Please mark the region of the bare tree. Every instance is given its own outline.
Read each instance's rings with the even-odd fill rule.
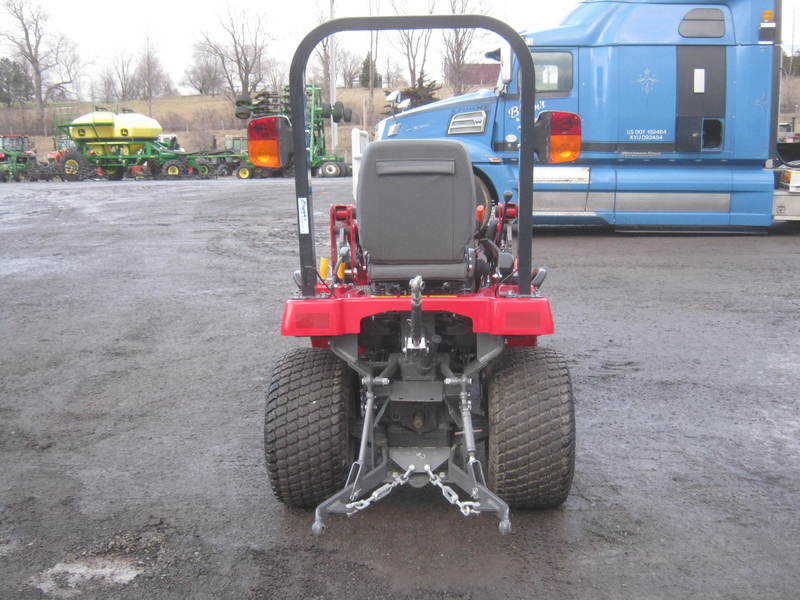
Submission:
[[[464,93],[466,85],[465,80],[467,59],[467,55],[473,42],[476,29],[452,29],[443,31],[444,53],[443,64],[444,78],[450,86],[454,95],[460,95]],[[479,8],[473,5],[472,0],[449,0],[449,6],[451,14],[465,14],[479,12]]]
[[[402,76],[402,70],[399,65],[391,60],[391,56],[387,55],[386,58],[385,69],[383,75],[383,80],[388,88],[394,88],[407,87],[407,83]]]
[[[194,53],[194,59],[192,65],[185,70],[184,84],[192,88],[202,95],[214,95],[218,93],[223,89],[224,81],[219,61],[200,50]]]
[[[267,18],[261,14],[228,11],[226,18],[221,19],[221,26],[224,32],[224,40],[215,40],[207,33],[203,33],[199,47],[208,55],[217,59],[230,94],[234,97],[237,93],[252,94],[264,81],[266,62],[266,44],[270,38],[267,32]]]
[[[1,34],[11,44],[27,66],[34,84],[33,95],[36,103],[38,127],[46,136],[45,107],[50,99],[59,96],[65,96],[74,82],[78,64],[78,59],[74,47],[64,36],[48,32],[48,15],[40,5],[31,4],[24,0],[6,0],[5,4],[6,10],[12,19],[14,30]]]
[[[118,100],[123,101],[134,99],[137,95],[137,83],[135,75],[136,67],[133,54],[122,52],[114,60],[112,66],[116,81],[117,94],[116,96]]]
[[[409,74],[410,83],[412,87],[423,87],[425,75],[425,67],[429,45],[433,30],[427,30],[402,30],[398,31],[395,47],[405,58]],[[407,6],[399,0],[390,0],[391,5],[396,14],[406,14],[408,10]],[[427,7],[428,14],[434,14],[436,0],[429,0]]]
[[[118,99],[119,95],[115,73],[112,68],[106,67],[100,75],[99,85],[99,89],[96,90],[97,97],[100,101],[108,103]]]
[[[276,92],[282,90],[284,85],[288,82],[288,72],[287,65],[283,62],[276,59],[268,59],[265,71],[266,82],[270,88],[270,90]]]
[[[135,76],[138,86],[140,98],[148,102],[148,114],[152,117],[152,98],[175,93],[170,79],[160,62],[150,42],[149,38],[145,38],[145,45],[139,59],[135,72]]]
[[[341,75],[342,83],[345,88],[352,88],[358,80],[361,69],[362,61],[359,57],[352,52],[344,48],[338,50],[337,61]]]
[[[331,66],[331,57],[334,50],[334,43],[333,36],[328,36],[318,43],[314,51],[315,63],[312,68],[312,80],[322,87],[324,99],[330,102]],[[324,21],[320,20],[320,23]]]

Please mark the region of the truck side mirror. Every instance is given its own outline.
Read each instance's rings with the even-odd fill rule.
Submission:
[[[556,163],[573,162],[580,156],[581,142],[581,120],[579,115],[572,113],[556,111],[542,111],[536,121],[534,128],[534,149],[540,161],[547,163]]]
[[[401,97],[401,92],[398,90],[394,90],[386,95],[385,101],[389,104],[395,104],[399,102]]]
[[[507,43],[503,43],[500,48],[500,52],[501,70],[500,74],[501,82],[505,85],[509,84],[512,80],[511,62],[511,52],[510,47]]]

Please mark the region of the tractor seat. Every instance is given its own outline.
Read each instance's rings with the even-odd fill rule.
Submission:
[[[475,195],[472,167],[466,149],[460,142],[447,140],[389,140],[370,143],[365,150],[359,172],[356,198],[360,244],[368,254],[368,276],[370,281],[407,283],[410,278],[420,274],[425,280],[464,281],[468,279],[467,249],[470,245],[475,227]]]

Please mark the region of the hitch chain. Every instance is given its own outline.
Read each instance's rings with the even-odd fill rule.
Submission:
[[[375,489],[369,497],[361,500],[350,502],[345,505],[348,510],[348,516],[367,508],[372,504],[387,496],[394,488],[399,487],[407,483],[411,474],[415,471],[415,465],[410,465],[403,474],[394,476],[393,481],[385,484]]]
[[[452,488],[442,483],[442,479],[433,472],[429,465],[425,465],[424,469],[428,474],[430,482],[433,485],[440,488],[445,499],[451,504],[456,505],[464,516],[478,515],[480,513],[479,509],[480,503],[473,501],[460,501],[457,492]]]

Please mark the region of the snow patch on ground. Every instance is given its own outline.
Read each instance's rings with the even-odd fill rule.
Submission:
[[[17,546],[17,542],[13,540],[5,540],[0,537],[0,557],[9,555],[16,550]]]
[[[144,570],[123,558],[105,557],[91,557],[73,562],[59,563],[31,578],[31,584],[46,595],[61,598],[70,598],[92,588],[126,584],[132,580]]]

